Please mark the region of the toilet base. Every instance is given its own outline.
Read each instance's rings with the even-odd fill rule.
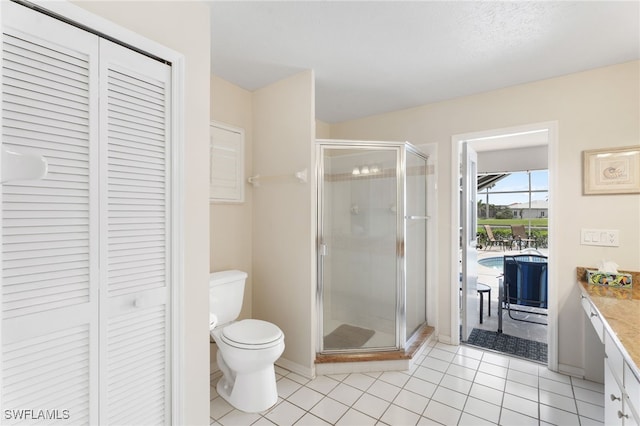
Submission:
[[[256,413],[265,411],[271,407],[276,403],[278,398],[274,366],[272,364],[261,370],[243,374],[234,373],[235,379],[226,377],[230,374],[224,374],[222,378],[217,382],[216,388],[219,395],[234,407],[242,411],[250,413]]]

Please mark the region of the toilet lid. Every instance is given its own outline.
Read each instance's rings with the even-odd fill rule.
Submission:
[[[275,342],[281,338],[283,334],[281,330],[275,325],[266,321],[251,319],[247,319],[228,325],[222,329],[222,336],[229,344],[233,344],[245,346],[260,346]]]

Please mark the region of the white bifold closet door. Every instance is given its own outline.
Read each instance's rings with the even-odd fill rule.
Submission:
[[[100,151],[100,237],[100,292],[101,388],[102,424],[163,424],[170,416],[169,371],[170,363],[169,224],[169,163],[168,126],[170,67],[159,62],[102,39],[100,49],[100,83],[101,138]]]
[[[20,152],[36,152],[46,157],[50,169],[43,180],[6,182],[1,187],[1,305],[0,400],[2,424],[168,424],[171,418],[170,371],[170,165],[169,122],[170,66],[25,7],[8,2],[3,6],[2,63],[2,148]]]

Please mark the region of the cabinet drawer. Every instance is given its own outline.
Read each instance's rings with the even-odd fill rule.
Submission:
[[[608,359],[608,362],[613,374],[618,381],[622,384],[623,374],[623,367],[624,363],[622,354],[618,348],[615,342],[609,332],[605,332],[604,335],[605,352]]]
[[[631,369],[625,361],[624,368],[624,384],[625,390],[629,397],[630,403],[637,414],[640,410],[640,382]]]
[[[596,332],[601,342],[604,342],[603,338],[604,330],[604,326],[602,320],[599,315],[597,311],[586,296],[581,295],[581,303],[583,308],[585,312]]]
[[[612,373],[610,363],[605,359],[604,366],[604,392],[605,390],[604,399],[604,424],[608,426],[617,425],[622,425],[622,420],[619,416],[623,409],[622,400],[624,395]]]
[[[628,396],[624,396],[624,400],[622,413],[623,423],[624,426],[638,426],[638,422],[633,410],[629,409],[629,401]]]

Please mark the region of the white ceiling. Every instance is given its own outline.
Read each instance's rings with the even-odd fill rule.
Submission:
[[[252,91],[306,69],[314,69],[316,82],[316,118],[333,123],[454,98],[628,61],[640,59],[640,1],[393,1],[282,1],[278,2],[212,1],[211,6],[212,50],[212,73],[247,90]]]

